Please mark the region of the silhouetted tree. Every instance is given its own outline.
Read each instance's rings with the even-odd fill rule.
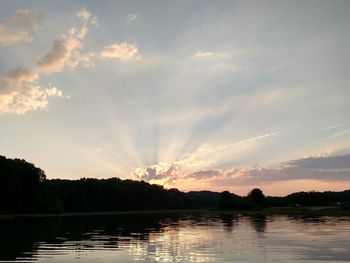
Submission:
[[[30,163],[20,159],[9,159],[3,156],[0,156],[0,213],[24,213],[22,212],[30,213],[41,212],[43,209],[41,199],[44,189],[42,183],[46,178],[44,171]]]
[[[243,198],[239,196],[234,194],[227,191],[224,191],[219,194],[218,207],[222,209],[242,210],[250,209],[251,207]]]
[[[226,209],[232,208],[232,197],[230,192],[228,191],[224,191],[220,193],[219,198],[218,204],[219,208]]]
[[[265,196],[262,191],[262,190],[258,188],[255,188],[249,192],[248,196],[247,196],[250,201],[253,202],[254,205],[263,206],[265,202]]]

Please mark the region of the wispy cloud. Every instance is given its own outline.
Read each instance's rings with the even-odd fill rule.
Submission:
[[[236,147],[237,148],[244,145],[253,144],[261,140],[266,139],[272,136],[276,135],[276,133],[267,133],[269,134],[264,134],[253,137],[235,142],[227,144],[217,146],[213,147],[204,146],[200,147],[195,151],[194,152],[185,154],[181,159],[176,162],[176,164],[188,166],[190,167],[195,166],[203,166],[203,164],[209,164],[207,163],[214,161],[209,158],[208,160],[208,156],[212,156],[212,154],[222,151],[228,150]]]
[[[119,59],[123,61],[131,61],[140,59],[140,55],[137,46],[133,44],[129,44],[125,42],[124,43],[116,44],[108,45],[110,46],[105,46],[103,50],[98,55],[102,58],[106,58]]]
[[[197,52],[193,54],[193,58],[196,59],[231,59],[238,58],[246,54],[247,52],[247,50],[236,50],[234,51],[197,51]]]
[[[325,131],[336,129],[345,125],[345,123],[341,123],[333,125],[323,128],[322,130]]]
[[[129,13],[127,16],[127,20],[128,22],[132,22],[136,20],[138,18],[138,14],[133,13]]]
[[[203,52],[199,51],[197,52],[192,56],[195,58],[204,58],[213,57],[214,55],[214,53],[212,52]]]
[[[85,23],[89,22],[91,15],[91,13],[84,7],[80,9],[76,14],[79,19],[81,19],[81,21]]]
[[[139,179],[152,182],[153,183],[160,183],[170,185],[178,180],[195,179],[203,179],[216,177],[224,173],[219,169],[201,169],[202,167],[206,167],[210,162],[207,157],[212,155],[213,153],[226,150],[233,147],[241,145],[253,143],[275,135],[275,133],[271,133],[262,135],[261,135],[235,142],[227,145],[212,147],[202,147],[192,153],[187,153],[178,160],[171,163],[163,162],[142,168],[138,168],[134,170],[134,175]],[[188,170],[194,170],[192,173],[186,174]],[[195,170],[200,169],[202,170]]]
[[[204,147],[199,149],[199,152],[202,154],[207,154],[212,153],[218,151],[226,150],[226,149],[234,147],[240,145],[251,143],[253,142],[262,140],[270,137],[276,135],[276,133],[270,133],[266,134],[260,135],[250,138],[241,140],[230,144],[214,147],[208,148]]]
[[[37,31],[45,16],[44,13],[40,12],[41,11],[26,9],[28,10],[19,10],[14,14],[0,21],[0,44],[5,45],[12,45],[18,43],[26,42],[30,42],[33,40],[35,32]]]

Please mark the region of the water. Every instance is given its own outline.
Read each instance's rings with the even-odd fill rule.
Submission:
[[[137,261],[154,262],[300,262],[350,262],[350,217],[302,217],[280,216],[254,217],[223,215],[203,215],[131,215],[53,218],[40,218],[5,220],[0,221],[0,262],[114,262],[112,263]]]

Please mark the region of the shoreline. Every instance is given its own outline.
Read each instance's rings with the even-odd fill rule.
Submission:
[[[0,220],[10,220],[20,218],[48,218],[71,217],[79,217],[102,216],[127,215],[165,215],[170,214],[174,215],[179,214],[211,214],[224,215],[259,216],[282,215],[328,216],[350,216],[350,209],[346,209],[337,207],[297,207],[299,208],[291,207],[273,207],[259,210],[231,210],[209,209],[191,209],[169,210],[141,210],[119,211],[91,212],[82,212],[60,213],[49,213],[27,214],[12,214],[0,215]]]

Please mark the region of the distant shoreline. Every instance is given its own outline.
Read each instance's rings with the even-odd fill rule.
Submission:
[[[255,216],[285,215],[299,215],[322,216],[350,216],[350,209],[343,209],[343,208],[327,206],[328,207],[275,207],[258,210],[230,210],[208,209],[202,209],[158,210],[143,210],[121,211],[92,212],[57,213],[52,214],[48,213],[42,214],[18,214],[0,215],[0,220],[9,220],[19,218],[44,218],[67,217],[101,216],[126,215],[160,215],[189,214],[187,215],[196,214],[207,214],[230,215]]]

